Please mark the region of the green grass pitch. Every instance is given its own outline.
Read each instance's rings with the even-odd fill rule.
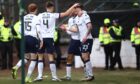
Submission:
[[[139,71],[132,69],[126,69],[122,71],[118,70],[114,71],[106,71],[102,69],[94,69],[95,78],[96,79],[90,82],[81,82],[80,79],[83,78],[83,73],[82,69],[73,69],[72,74],[72,80],[70,81],[54,82],[51,81],[51,75],[49,70],[45,70],[45,71],[48,75],[48,78],[43,80],[42,82],[35,82],[30,84],[140,84],[140,71]],[[11,76],[11,72],[7,70],[8,71],[0,71],[0,84],[21,84],[20,75],[19,78],[15,80],[13,80]],[[59,77],[63,77],[65,74],[65,70],[64,68],[59,70],[58,69],[58,73],[57,71]],[[34,79],[35,77],[37,72],[35,71],[33,75]],[[18,73],[20,74],[20,72]]]

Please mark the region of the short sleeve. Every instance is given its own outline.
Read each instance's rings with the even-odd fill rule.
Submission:
[[[90,22],[91,22],[90,18],[88,14],[85,14],[84,16],[84,20],[86,24]]]
[[[57,19],[61,16],[60,15],[59,13],[53,13],[53,17]]]
[[[72,22],[71,17],[68,21],[68,31],[70,29],[72,25]]]
[[[39,23],[41,23],[41,15],[40,13],[37,17]]]

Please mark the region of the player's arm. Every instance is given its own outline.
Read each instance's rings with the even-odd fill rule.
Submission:
[[[43,38],[41,34],[40,25],[41,24],[38,24],[36,25],[37,29],[37,35],[40,41],[40,48],[39,46],[40,50],[43,46]]]
[[[41,34],[41,29],[40,31],[41,27],[39,19],[39,17],[38,15],[36,26],[37,34],[40,41],[40,50],[43,46],[43,38]]]
[[[86,34],[87,37],[91,32],[92,28],[92,25],[90,21],[88,24],[87,22],[87,26],[88,30]]]
[[[92,27],[93,29],[92,24],[90,18],[88,14],[85,14],[84,19],[85,22],[88,30],[86,34],[86,37],[89,37],[87,36],[91,33]]]
[[[89,15],[86,14],[84,18],[87,28],[88,31],[86,33],[85,37],[84,37],[82,42],[84,42],[82,43],[86,42],[87,38],[91,32],[92,28],[92,25]]]
[[[67,29],[69,31],[74,32],[78,32],[78,30],[77,25],[73,25],[72,27]]]
[[[67,26],[69,25],[62,25],[59,27],[63,30],[69,32],[67,31],[74,32],[78,32],[78,30],[77,25],[74,25],[70,27]]]
[[[77,2],[76,4],[75,4],[68,9],[67,11],[60,13],[60,18],[67,16],[70,14],[71,14],[71,13],[75,7],[79,5]]]

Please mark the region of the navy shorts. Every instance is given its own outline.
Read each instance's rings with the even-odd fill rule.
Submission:
[[[69,54],[80,55],[81,55],[80,48],[80,44],[81,44],[80,40],[75,40],[71,39],[69,46],[68,51]]]
[[[45,53],[45,51],[50,54],[53,54],[55,51],[54,42],[53,38],[43,38],[43,45],[42,49],[39,50],[38,53]]]
[[[84,43],[81,43],[81,53],[86,53],[87,52],[91,53],[93,43],[93,39],[86,39],[88,40]]]
[[[39,44],[38,40],[34,37],[30,36],[25,36],[25,53],[37,53],[39,48]]]

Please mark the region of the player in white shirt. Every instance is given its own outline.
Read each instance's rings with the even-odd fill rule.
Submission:
[[[79,31],[80,40],[81,44],[81,52],[83,61],[84,61],[86,73],[88,73],[88,76],[85,78],[81,80],[84,81],[90,81],[94,79],[94,77],[92,67],[90,60],[90,55],[92,48],[93,40],[91,34],[92,25],[91,22],[89,15],[86,13],[87,12],[83,10],[83,6],[81,5],[79,6],[77,6],[75,10],[76,10],[76,13],[77,15],[75,19],[76,24],[77,28],[76,30],[76,28],[71,30],[71,31],[76,32],[74,31]]]
[[[37,59],[37,55],[38,49],[42,47],[43,45],[43,40],[39,32],[41,31],[38,28],[39,24],[40,25],[38,21],[38,17],[36,16],[37,12],[38,9],[36,4],[32,3],[30,4],[29,4],[28,8],[29,14],[25,15],[24,18],[24,29],[25,45],[25,57],[24,62],[25,60],[25,65],[27,63],[30,58],[31,60],[28,70],[27,75],[25,81],[25,82],[29,83],[32,82],[31,77],[31,75],[35,67]],[[12,72],[13,78],[16,79],[17,71],[21,66],[22,65],[22,61],[21,60],[16,64],[17,65],[13,67]],[[39,46],[39,41],[40,39],[40,44]],[[39,35],[39,39],[38,38]]]
[[[68,53],[66,67],[66,76],[63,77],[62,80],[71,80],[71,69],[73,61],[75,55],[80,56],[81,56],[80,50],[80,46],[81,42],[80,44],[79,32],[72,32],[68,30],[71,30],[72,26],[73,26],[77,23],[75,23],[75,19],[76,15],[74,13],[74,9],[73,11],[70,15],[70,17],[68,21],[68,25],[65,26],[65,25],[60,26],[62,30],[66,31],[67,33],[71,35],[71,39],[68,50]]]
[[[57,77],[56,72],[56,67],[54,57],[54,51],[55,53],[54,46],[54,39],[53,41],[55,31],[56,21],[58,19],[62,17],[68,16],[74,7],[75,7],[79,4],[75,4],[71,7],[65,12],[61,13],[54,13],[54,7],[55,7],[53,3],[54,2],[46,2],[45,9],[46,7],[46,12],[42,13],[41,13],[38,15],[39,19],[41,25],[40,26],[41,32],[43,39],[44,46],[43,47],[39,52],[39,61],[40,61],[38,65],[38,76],[35,80],[41,79],[43,70],[43,61],[41,64],[41,62],[43,59],[43,53],[45,53],[45,48],[47,51],[48,57],[50,65],[50,68],[52,76],[52,81],[59,81],[61,80]]]
[[[71,16],[68,21],[68,25],[61,25],[60,28],[65,31],[70,35],[71,35],[71,39],[68,50],[67,62],[66,67],[66,76],[63,77],[62,80],[71,80],[71,69],[74,57],[74,55],[80,56],[81,58],[81,54],[80,49],[81,45],[79,33],[79,30],[77,30],[76,22],[75,18],[76,18],[75,10],[73,10],[73,11],[70,16]],[[86,71],[83,72],[85,72],[85,77],[89,76],[88,75]],[[81,60],[83,61],[82,57]],[[85,66],[84,69],[85,70]]]

